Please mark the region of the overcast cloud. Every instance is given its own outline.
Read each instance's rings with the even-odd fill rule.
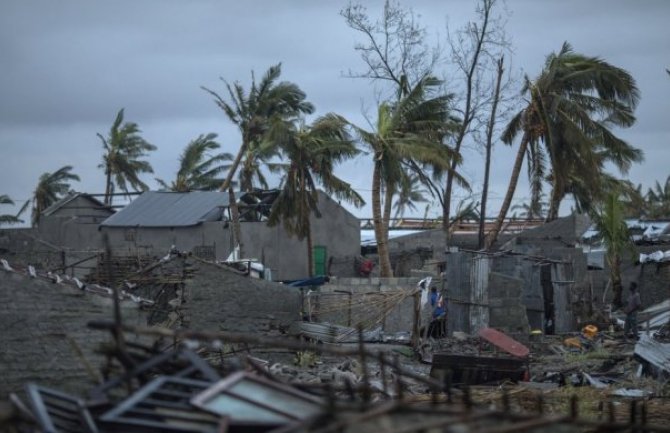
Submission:
[[[29,198],[40,174],[70,164],[83,180],[73,185],[77,191],[103,192],[104,176],[97,167],[101,157],[101,145],[95,133],[106,134],[119,108],[126,107],[126,119],[139,123],[145,138],[159,148],[150,158],[157,178],[172,179],[178,165],[177,159],[183,147],[200,133],[217,132],[225,151],[236,152],[240,137],[200,86],[223,90],[219,77],[249,85],[252,69],[260,76],[272,63],[283,62],[283,79],[293,81],[303,88],[321,115],[332,110],[363,126],[362,107],[374,116],[375,95],[372,83],[343,77],[343,71],[362,68],[362,63],[353,47],[359,36],[348,28],[338,12],[347,2],[303,0],[265,1],[209,1],[155,0],[102,2],[80,1],[1,1],[0,7],[0,194],[7,194],[18,202]],[[630,180],[647,186],[668,176],[670,125],[670,78],[664,70],[670,66],[670,1],[576,0],[508,0],[509,20],[506,29],[515,46],[514,66],[533,77],[538,73],[547,54],[560,48],[563,41],[569,41],[578,52],[598,56],[633,73],[642,92],[637,124],[620,135],[645,152],[646,162],[630,170]],[[447,16],[452,29],[473,18],[473,0],[423,1],[410,2],[430,32],[444,36]],[[496,146],[490,209],[498,208],[508,180],[515,149]],[[370,157],[362,156],[340,168],[339,173],[368,199],[371,175]],[[482,160],[478,152],[468,151],[463,169],[477,195],[481,189]],[[372,16],[378,16],[382,1],[365,2]],[[517,200],[522,201],[528,194],[525,182],[517,191]],[[353,212],[361,217],[371,216],[368,207]],[[432,207],[429,215],[438,216],[438,207]],[[145,177],[154,188],[153,176]]]

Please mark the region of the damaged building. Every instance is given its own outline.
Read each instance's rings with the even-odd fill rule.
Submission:
[[[216,191],[198,191],[183,193],[147,191],[116,212],[88,194],[74,193],[59,201],[44,212],[36,228],[0,230],[0,251],[15,262],[43,266],[47,269],[66,268],[81,277],[93,271],[101,254],[121,258],[134,258],[138,268],[145,263],[161,257],[173,248],[213,261],[225,261],[235,249],[231,236],[231,217],[228,194]],[[253,259],[262,263],[273,280],[288,280],[308,277],[306,242],[289,235],[281,224],[271,228],[267,224],[267,219],[278,190],[243,193],[237,196],[241,223],[239,241],[243,250],[243,259]],[[315,275],[354,276],[356,259],[360,252],[360,232],[358,219],[320,190],[318,196],[321,218],[311,217]]]

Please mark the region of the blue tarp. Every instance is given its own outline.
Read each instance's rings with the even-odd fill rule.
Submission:
[[[283,281],[285,285],[293,287],[301,287],[318,286],[322,285],[330,279],[326,276],[318,276],[306,279]]]

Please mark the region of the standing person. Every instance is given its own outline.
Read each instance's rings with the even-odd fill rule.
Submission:
[[[626,317],[624,327],[624,335],[627,336],[631,333],[634,338],[637,338],[637,312],[641,307],[641,301],[636,282],[631,282],[629,288],[630,293],[627,299],[627,303],[624,312],[626,313]]]
[[[437,292],[437,288],[433,286],[430,290],[430,304],[433,309],[435,308],[437,303],[438,299],[439,296]]]
[[[431,320],[429,327],[428,334],[429,337],[440,338],[444,337],[446,333],[445,330],[446,326],[446,303],[442,296],[437,293],[437,290],[434,286],[431,290],[431,305],[433,309]]]

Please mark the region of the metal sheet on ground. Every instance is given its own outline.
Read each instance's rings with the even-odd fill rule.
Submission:
[[[479,336],[496,347],[516,357],[524,358],[528,356],[530,352],[526,346],[501,332],[491,328],[483,328],[478,333]]]

